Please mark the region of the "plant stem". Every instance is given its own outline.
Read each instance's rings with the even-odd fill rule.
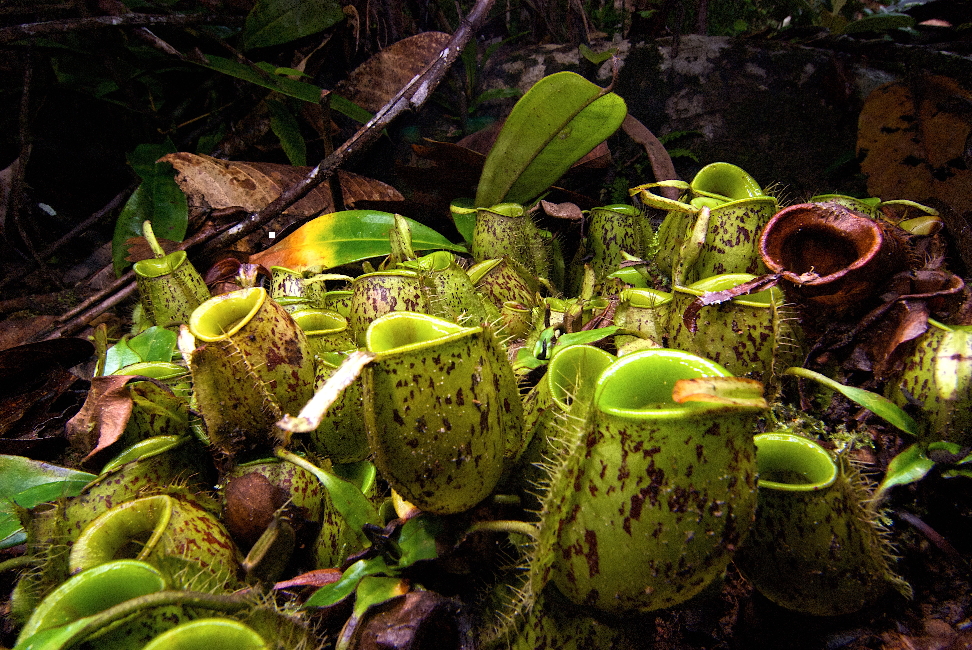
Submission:
[[[469,533],[484,531],[505,532],[525,535],[533,539],[537,538],[539,531],[536,525],[527,522],[516,520],[494,520],[476,522],[465,531]]]
[[[165,252],[160,245],[156,237],[150,220],[145,220],[142,225],[143,235],[150,247],[155,257],[160,259],[165,257]]]
[[[24,567],[42,563],[38,558],[30,555],[23,555],[16,557],[0,562],[0,573],[7,571],[15,570]]]

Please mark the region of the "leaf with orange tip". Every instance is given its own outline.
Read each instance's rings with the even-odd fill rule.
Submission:
[[[273,266],[283,266],[295,270],[326,269],[374,257],[387,256],[391,251],[389,234],[394,226],[394,214],[370,210],[348,210],[323,215],[312,220],[267,250],[250,256],[250,262],[269,268]],[[413,220],[406,218],[412,233],[412,246],[414,250],[446,250],[465,252],[465,248],[450,241],[435,231]]]

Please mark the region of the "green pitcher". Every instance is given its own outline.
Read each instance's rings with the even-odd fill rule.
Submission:
[[[363,372],[365,426],[375,461],[382,475],[401,496],[421,509],[441,514],[465,511],[490,494],[501,475],[506,448],[519,445],[522,425],[522,409],[512,370],[501,345],[490,331],[480,327],[465,327],[431,316],[409,312],[393,312],[373,321],[366,334],[367,349],[377,357]]]
[[[736,555],[735,564],[761,593],[774,602],[789,609],[813,615],[840,615],[855,612],[884,592],[892,583],[907,592],[908,586],[892,572],[886,539],[875,523],[877,515],[853,468],[839,467],[830,454],[813,440],[788,433],[767,433],[755,436],[759,480],[757,517],[745,545]]]
[[[776,287],[701,308],[694,319],[688,322],[682,317],[695,300],[711,292],[727,290],[754,279],[750,274],[726,274],[710,277],[685,287],[674,287],[668,331],[670,347],[688,351],[721,364],[734,375],[753,377],[767,384],[774,382],[774,369],[788,367],[800,361],[799,346],[801,336],[794,319],[784,308],[783,293]]]
[[[509,257],[524,267],[531,276],[545,278],[549,277],[551,272],[551,243],[549,234],[539,229],[521,205],[513,203],[501,203],[488,208],[478,207],[471,249],[473,258],[477,262],[496,258]]]
[[[572,602],[606,611],[651,610],[674,606],[694,596],[721,575],[749,529],[756,504],[755,448],[752,441],[757,415],[767,407],[758,381],[734,378],[720,365],[679,350],[653,349],[625,355],[606,368],[598,378],[590,406],[580,399],[570,408],[589,408],[567,457],[552,468],[551,486],[543,507],[540,531],[530,573],[530,590],[536,594],[549,577]]]
[[[188,354],[195,395],[211,442],[229,457],[240,452],[266,453],[277,442],[275,423],[286,412],[298,412],[313,394],[315,377],[314,356],[305,334],[289,314],[268,296],[264,289],[257,287],[222,294],[200,305],[189,319],[189,331],[200,345]]]
[[[662,272],[669,274],[675,284],[688,284],[709,276],[730,273],[765,273],[758,246],[760,232],[778,208],[776,198],[764,194],[758,183],[742,169],[729,163],[719,162],[704,166],[689,185],[681,184],[686,190],[681,200],[676,201],[658,196],[650,191],[655,183],[631,189],[647,205],[669,211],[659,230],[658,253],[655,260]]]
[[[906,359],[901,373],[888,383],[887,396],[899,405],[905,406],[914,399],[922,404],[929,426],[929,440],[946,440],[965,446],[972,445],[972,326],[949,326],[929,318],[927,331],[917,339],[914,350]]]
[[[195,308],[210,297],[210,292],[204,281],[188,259],[185,251],[178,251],[168,254],[161,247],[154,233],[151,222],[147,220],[142,223],[143,234],[155,257],[135,262],[133,267],[142,307],[147,318],[153,323],[162,327],[176,326],[187,321],[190,315]]]

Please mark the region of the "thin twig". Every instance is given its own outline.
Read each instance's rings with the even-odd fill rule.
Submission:
[[[899,509],[894,511],[894,514],[917,529],[925,538],[944,553],[958,566],[968,569],[970,564],[962,555],[948,540],[917,516],[909,512]]]
[[[34,339],[47,338],[57,338],[74,333],[83,328],[87,322],[130,296],[136,287],[134,280],[134,272],[129,270],[111,284],[60,316],[56,322],[64,324],[52,331],[46,331],[37,335]],[[179,243],[174,250],[184,250],[201,243],[212,233],[200,232],[194,236]]]
[[[372,145],[397,116],[411,108],[418,108],[424,104],[485,18],[494,0],[477,0],[476,4],[435,60],[400,90],[375,116],[349,139],[308,173],[306,177],[289,187],[275,200],[258,212],[251,214],[235,225],[211,237],[201,250],[202,256],[215,254],[249,234],[280,214],[334,174],[340,166]],[[87,322],[128,297],[134,291],[133,274],[130,270],[109,287],[89,298],[59,319],[62,324],[56,329],[37,334],[37,338],[55,338],[71,334],[83,328]],[[178,249],[183,250],[206,239],[207,235],[180,243]]]
[[[331,176],[343,164],[366,149],[378,140],[383,130],[400,114],[410,108],[418,108],[426,101],[465,46],[488,12],[494,0],[478,0],[469,16],[465,19],[436,59],[421,73],[417,75],[370,120],[348,140],[311,170],[305,178],[286,189],[278,198],[258,212],[251,214],[235,226],[208,242],[204,249],[207,254],[223,249],[254,231],[277,216]]]
[[[135,35],[148,43],[153,47],[165,53],[176,57],[185,61],[186,58],[183,54],[171,45],[159,37],[146,27],[140,27],[133,31]]]
[[[135,292],[137,285],[133,281],[123,285],[121,290],[84,312],[49,333],[43,333],[34,339],[42,338],[47,339],[58,338],[78,332],[96,317],[127,299]],[[134,274],[130,272],[118,280],[128,277],[133,278]]]
[[[42,35],[117,27],[142,26],[176,26],[217,23],[229,26],[239,26],[243,19],[213,14],[193,14],[159,15],[131,13],[120,15],[90,17],[51,21],[11,26],[0,29],[0,45],[15,41]]]
[[[38,254],[41,259],[46,259],[79,236],[85,233],[102,221],[105,217],[110,215],[125,202],[137,186],[133,184],[112,198],[106,205],[86,219],[56,241],[41,250]],[[12,282],[21,278],[33,267],[27,266],[15,270],[0,281],[0,289]]]

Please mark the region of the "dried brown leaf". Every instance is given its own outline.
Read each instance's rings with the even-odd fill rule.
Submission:
[[[273,163],[228,161],[186,152],[165,155],[161,160],[173,165],[177,172],[176,181],[189,198],[191,204],[216,209],[240,206],[248,212],[259,211],[279,196],[283,190],[305,177],[312,168],[283,165]],[[404,198],[398,191],[385,183],[349,172],[338,171],[337,175],[345,204],[350,208],[358,201],[400,201]],[[287,210],[285,214],[307,217],[334,211],[334,201],[326,184],[317,187]]]
[[[582,211],[576,204],[569,202],[559,203],[555,203],[543,200],[539,203],[546,214],[552,217],[562,219],[578,221],[584,217]]]
[[[439,32],[425,32],[399,41],[383,49],[363,63],[335,88],[335,92],[371,112],[377,112],[409,82],[426,68],[439,54],[451,38],[450,34]]]
[[[952,79],[940,75],[916,78],[912,84],[892,83],[877,88],[867,97],[860,116],[857,148],[863,159],[860,167],[868,177],[868,192],[884,199],[911,199],[919,202],[932,197],[940,199],[960,214],[972,211],[972,152],[965,150],[972,132],[972,93]]]
[[[117,441],[124,432],[132,413],[133,400],[126,385],[133,380],[133,376],[113,375],[93,378],[87,398],[81,409],[66,425],[65,434],[71,445],[89,456]]]
[[[337,581],[344,575],[339,569],[330,568],[314,570],[299,575],[292,579],[274,584],[275,590],[306,586],[315,587],[322,587]]]

